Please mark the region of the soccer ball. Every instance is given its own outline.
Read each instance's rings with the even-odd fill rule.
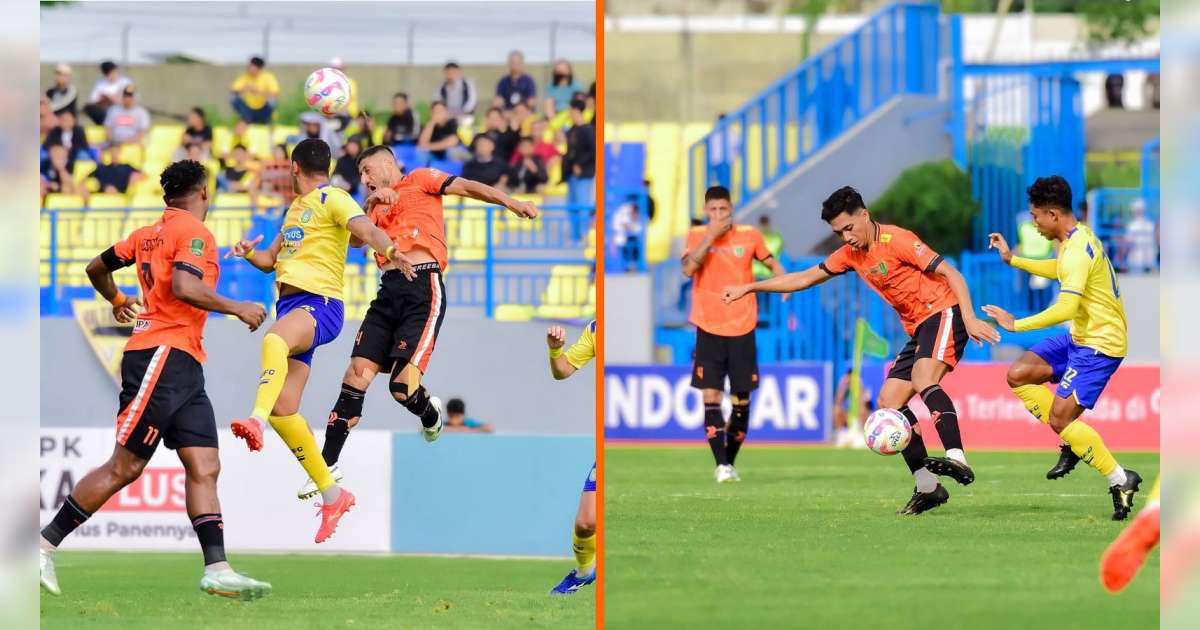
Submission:
[[[351,98],[351,89],[349,80],[343,72],[334,68],[326,67],[316,70],[307,77],[304,86],[305,99],[309,107],[327,117],[336,116],[346,108]]]
[[[906,417],[900,412],[894,409],[882,408],[873,412],[867,419],[864,425],[864,436],[867,446],[875,452],[881,455],[895,455],[904,449],[910,441],[912,429]]]

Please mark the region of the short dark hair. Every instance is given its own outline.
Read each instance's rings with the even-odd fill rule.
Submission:
[[[822,204],[821,219],[829,223],[840,214],[845,213],[852,215],[865,208],[866,206],[859,192],[850,186],[843,186],[832,193]]]
[[[396,92],[393,96],[393,98],[403,98],[406,100],[410,99],[409,98],[408,94],[404,92]]]
[[[381,144],[377,145],[374,145],[363,150],[356,158],[356,168],[359,167],[364,160],[374,155],[386,152],[392,156],[395,160],[395,154],[389,146],[385,144]]]
[[[518,144],[527,142],[529,143],[533,143],[535,139],[531,136],[526,135],[520,137],[519,140]]]
[[[205,111],[202,107],[196,106],[191,109],[191,112],[197,114],[202,120],[206,120],[206,115]]]
[[[118,68],[117,64],[109,60],[106,60],[100,64],[100,70],[103,75],[106,75]]]
[[[724,186],[717,185],[709,187],[706,191],[704,199],[706,203],[715,200],[722,200],[731,201],[730,191]]]
[[[430,108],[431,110],[436,107],[446,107],[445,101],[439,100],[435,100],[430,103]]]
[[[461,413],[465,414],[465,404],[463,400],[458,398],[453,398],[448,400],[446,406],[446,412],[449,414]]]
[[[239,150],[237,149],[245,150],[248,148],[244,145],[239,143],[233,147],[233,150]]]
[[[586,109],[586,103],[583,99],[574,98],[570,101],[569,108],[575,110],[582,112]]]
[[[458,69],[461,67],[454,61],[450,61],[445,64],[443,68],[444,70],[451,69]]]
[[[323,140],[315,138],[306,138],[296,145],[292,151],[291,160],[299,166],[301,171],[310,174],[329,174],[331,159],[331,153],[329,145]]]
[[[201,163],[193,160],[181,160],[171,164],[162,171],[160,178],[160,185],[164,192],[164,199],[169,203],[175,200],[179,200],[199,190],[207,187],[208,179],[208,172]]]
[[[261,69],[265,66],[265,62],[263,58],[256,56],[250,58],[249,63]]]
[[[499,114],[503,117],[504,111],[502,108],[496,107],[490,107],[485,114],[489,115],[495,113]]]
[[[1032,185],[1027,188],[1026,192],[1030,204],[1038,208],[1053,208],[1068,214],[1073,214],[1072,194],[1069,183],[1062,177],[1058,175],[1054,175],[1047,177],[1037,178]]]

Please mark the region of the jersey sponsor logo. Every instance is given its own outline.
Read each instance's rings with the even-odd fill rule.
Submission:
[[[198,257],[203,255],[204,249],[204,243],[203,239],[196,238],[191,240],[190,245],[190,250],[193,255]]]
[[[135,333],[143,332],[147,330],[151,327],[151,321],[144,319],[137,319],[134,324],[133,331]]]
[[[299,247],[305,235],[303,228],[296,226],[285,229],[282,233],[283,239],[283,245],[290,253],[294,253]]]
[[[878,264],[867,268],[866,271],[868,275],[878,275],[883,276],[888,274],[888,268],[885,262],[881,261]]]
[[[880,239],[879,239],[881,243],[890,243],[892,237],[892,233],[885,233],[880,235]]]

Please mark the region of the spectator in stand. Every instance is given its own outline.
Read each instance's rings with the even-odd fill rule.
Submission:
[[[537,117],[531,126],[531,134],[534,144],[534,154],[538,156],[546,166],[547,172],[560,172],[558,168],[562,155],[554,141],[554,135],[549,132],[545,118]]]
[[[199,145],[204,156],[210,156],[211,152],[213,136],[213,130],[207,122],[204,110],[199,107],[194,107],[188,113],[181,143],[184,153],[188,153],[188,146],[194,144]]]
[[[55,85],[46,91],[46,95],[49,100],[51,109],[56,112],[68,110],[73,114],[77,114],[77,100],[78,94],[76,86],[72,82],[72,68],[67,64],[63,63],[56,66],[55,77]]]
[[[464,166],[462,175],[465,179],[477,181],[487,185],[503,189],[507,188],[507,181],[508,169],[507,162],[502,161],[495,153],[495,146],[491,137],[485,134],[481,134],[475,138],[472,144],[474,156]]]
[[[252,57],[248,63],[246,71],[237,77],[231,87],[231,105],[243,121],[254,124],[270,124],[280,90],[277,79],[272,72],[265,70],[265,61],[259,57]]]
[[[329,62],[329,67],[336,69],[345,74],[349,84],[350,90],[350,98],[345,109],[334,118],[340,122],[339,130],[344,132],[352,119],[356,118],[360,113],[358,85],[356,80],[349,76],[345,69],[343,61],[340,57],[333,57]],[[364,148],[369,145],[363,145]]]
[[[1131,217],[1124,230],[1123,239],[1126,251],[1125,266],[1126,270],[1133,273],[1143,273],[1155,270],[1158,265],[1158,236],[1156,223],[1146,215],[1144,199],[1135,199],[1130,207]]]
[[[114,145],[136,144],[141,143],[150,127],[150,117],[148,111],[137,103],[136,89],[133,84],[129,84],[123,89],[121,102],[113,105],[108,108],[104,125],[107,131],[108,145]]]
[[[490,424],[484,423],[466,416],[465,409],[465,404],[463,400],[458,398],[448,400],[446,406],[447,424],[444,430],[459,432],[473,432],[492,433],[493,429]]]
[[[1147,75],[1144,87],[1145,95],[1145,102],[1149,104],[1152,108],[1156,110],[1160,109],[1160,74],[1156,72]]]
[[[51,108],[49,98],[44,95],[40,99],[40,135],[44,137],[48,133],[57,126],[58,122],[57,116]]]
[[[506,109],[511,109],[519,102],[524,101],[528,103],[531,109],[535,106],[537,93],[536,83],[534,79],[524,71],[524,57],[522,52],[515,50],[508,54],[508,73],[498,81],[494,102],[494,106]]]
[[[516,145],[520,138],[519,132],[512,128],[511,122],[500,108],[493,107],[488,110],[485,122],[485,130],[482,135],[488,136],[492,141],[496,149],[496,153],[502,161],[508,163],[515,151]]]
[[[631,195],[627,201],[619,206],[613,215],[612,226],[613,244],[621,259],[623,271],[640,271],[641,251],[641,244],[644,228],[640,206],[639,195]]]
[[[105,150],[105,160],[100,163],[90,177],[95,179],[98,183],[100,192],[126,194],[130,186],[144,179],[144,175],[137,169],[120,161],[119,145],[110,145]]]
[[[450,61],[443,68],[444,80],[435,93],[434,100],[445,104],[451,117],[459,120],[459,124],[469,128],[474,122],[474,115],[478,95],[473,79],[463,76],[461,69],[456,62]]]
[[[336,161],[333,174],[330,181],[331,184],[345,190],[353,197],[358,198],[361,180],[356,161],[362,150],[356,136],[349,138],[343,148],[343,153]]]
[[[421,129],[416,111],[410,107],[407,93],[399,92],[393,96],[393,111],[387,122],[387,126],[384,132],[384,144],[394,145],[396,144],[413,145],[417,143]]]
[[[292,187],[290,164],[288,157],[287,145],[279,144],[272,147],[272,159],[262,165],[260,177],[260,191],[266,193],[274,193],[283,197],[285,204],[290,204],[295,197],[295,193]]]
[[[77,122],[75,112],[70,109],[64,109],[57,116],[58,125],[47,132],[43,148],[48,149],[54,145],[62,145],[67,152],[67,161],[66,165],[68,172],[74,172],[74,164],[79,153],[89,154],[90,148],[84,129]],[[87,159],[91,159],[89,155]]]
[[[439,101],[434,101],[431,105],[430,115],[431,119],[422,130],[418,143],[418,148],[429,153],[435,160],[448,160],[449,152],[462,144],[458,134],[457,120],[450,116],[446,105]]]
[[[347,139],[347,143],[352,142],[356,142],[361,150],[375,145],[374,134],[375,127],[374,120],[369,111],[363,110],[358,113],[356,124],[356,131]]]
[[[596,84],[593,80],[586,94],[585,101],[586,107],[585,111],[586,117],[589,123],[595,124],[596,98]]]
[[[564,134],[566,129],[570,127],[572,122],[569,107],[557,111],[554,115],[547,118],[548,124],[548,129],[551,136],[550,140],[561,144],[565,144],[565,136],[560,136],[560,134]],[[586,103],[586,94],[583,92],[576,92],[573,99]]]
[[[770,216],[763,214],[759,219],[759,229],[767,248],[771,255],[778,259],[784,247],[784,240],[781,232],[773,228],[770,222]],[[772,270],[764,265],[756,259],[752,263],[753,274],[756,280],[761,280],[774,276]]]
[[[571,206],[572,231],[576,240],[582,238],[586,230],[584,207],[595,205],[594,192],[595,162],[595,130],[593,125],[585,120],[584,113],[585,103],[578,99],[571,102],[569,109],[573,125],[567,132],[567,152],[562,161],[563,177],[568,186],[568,202]]]
[[[525,102],[520,102],[509,113],[510,128],[518,135],[518,138],[530,135],[532,132],[532,124],[535,118],[532,108]]]
[[[122,75],[117,64],[111,61],[104,61],[100,66],[101,75],[94,85],[84,109],[85,114],[97,125],[104,125],[108,109],[121,100],[121,96],[124,90],[131,82],[129,78]]]
[[[575,80],[571,64],[566,59],[560,59],[553,65],[551,86],[547,90],[547,100],[553,99],[554,111],[562,111],[567,109],[576,92],[583,91],[583,86]]]
[[[41,168],[42,184],[42,192],[43,196],[48,193],[58,193],[87,195],[87,188],[81,185],[76,186],[71,170],[67,165],[69,150],[61,144],[52,144],[47,148],[48,158],[42,162]]]
[[[215,193],[215,175],[219,173],[220,169],[220,165],[218,161],[214,160],[209,152],[198,142],[193,142],[182,146],[180,150],[184,151],[179,159],[189,159],[201,163],[214,177],[210,179],[209,192],[210,196]]]
[[[1106,101],[1109,108],[1120,109],[1124,108],[1123,100],[1124,78],[1123,74],[1108,74],[1105,80],[1105,89]]]
[[[239,144],[233,148],[228,158],[221,160],[221,168],[217,176],[217,190],[223,192],[232,192],[239,193],[252,191],[255,187],[255,176],[257,172],[257,166],[244,145]]]
[[[330,148],[332,155],[338,155],[345,141],[343,135],[338,129],[338,122],[324,117],[314,111],[306,111],[300,115],[300,135],[288,137],[288,144],[293,146],[304,139],[319,139],[324,141]]]
[[[535,143],[531,137],[526,136],[521,138],[517,151],[513,157],[513,163],[508,176],[508,183],[514,192],[521,193],[542,195],[548,180],[548,172],[545,163],[534,151]]]

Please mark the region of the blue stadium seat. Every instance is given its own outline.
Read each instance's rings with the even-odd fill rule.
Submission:
[[[404,166],[406,171],[408,171],[425,166],[426,162],[420,157],[420,152],[415,145],[401,144],[394,144],[392,148],[397,160]]]
[[[432,160],[429,166],[436,169],[452,175],[459,176],[463,173],[463,163],[451,160]]]
[[[623,188],[637,188],[643,186],[643,175],[645,171],[646,149],[644,143],[625,143],[613,144],[605,143],[605,181],[607,186]]]

